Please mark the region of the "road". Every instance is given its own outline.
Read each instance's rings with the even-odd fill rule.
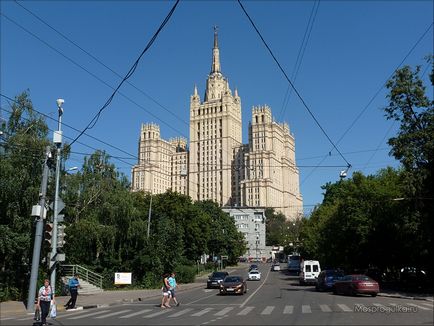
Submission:
[[[162,310],[159,306],[159,300],[155,298],[135,303],[112,306],[105,308],[60,313],[55,320],[49,320],[52,325],[190,325],[320,325],[400,325],[433,324],[433,303],[428,301],[415,300],[381,297],[359,296],[355,297],[336,295],[325,292],[317,293],[313,286],[299,286],[296,277],[287,275],[286,270],[279,272],[270,272],[270,264],[264,264],[259,266],[262,273],[262,281],[248,281],[248,294],[235,296],[220,296],[217,289],[206,289],[204,283],[204,288],[181,292],[179,296],[180,306]],[[26,317],[2,320],[1,325],[32,325],[32,317]],[[247,269],[243,274],[247,276]]]

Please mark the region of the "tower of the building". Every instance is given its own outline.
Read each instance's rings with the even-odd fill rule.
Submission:
[[[242,141],[241,127],[241,102],[238,96],[233,96],[227,79],[222,75],[220,62],[217,27],[214,27],[214,39],[212,53],[211,73],[207,77],[204,101],[200,100],[196,86],[190,100],[190,150],[189,173],[190,184],[189,193],[193,200],[202,200],[211,199],[223,206],[233,204],[233,186],[235,182],[233,170],[231,168],[234,156],[234,149],[240,146]]]

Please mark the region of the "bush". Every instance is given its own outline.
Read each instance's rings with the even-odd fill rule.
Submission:
[[[196,272],[197,268],[194,266],[178,265],[180,266],[177,266],[175,271],[176,273],[176,278],[178,283],[191,283],[195,281]]]

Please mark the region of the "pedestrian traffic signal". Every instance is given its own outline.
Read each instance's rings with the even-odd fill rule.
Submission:
[[[44,235],[45,241],[47,241],[51,246],[52,242],[53,224],[54,223],[46,223],[45,226],[45,231]]]
[[[65,228],[65,225],[58,225],[57,236],[57,247],[63,247],[65,243],[65,239],[66,233],[64,232]]]

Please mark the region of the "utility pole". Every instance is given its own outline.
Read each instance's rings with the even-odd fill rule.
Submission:
[[[58,130],[54,132],[53,141],[57,148],[56,167],[55,195],[54,206],[53,226],[52,241],[52,248],[50,256],[50,262],[49,266],[51,275],[50,276],[50,283],[54,294],[55,293],[56,279],[57,255],[57,244],[58,214],[61,209],[59,209],[59,194],[60,172],[61,155],[62,135],[61,124],[62,120],[63,110],[62,106],[65,100],[61,99],[57,99],[58,113]]]
[[[46,215],[45,202],[46,204],[46,194],[49,172],[48,160],[51,156],[50,146],[47,146],[46,149],[41,186],[39,197],[39,204],[32,207],[32,216],[34,216],[36,220],[36,227],[33,250],[32,262],[28,296],[27,303],[27,312],[34,312],[34,303],[36,295],[36,290],[39,266],[41,248],[43,233],[43,226]]]
[[[149,239],[150,233],[150,224],[151,220],[152,204],[152,192],[150,195],[150,204],[148,213],[148,217],[147,234],[147,239]]]

